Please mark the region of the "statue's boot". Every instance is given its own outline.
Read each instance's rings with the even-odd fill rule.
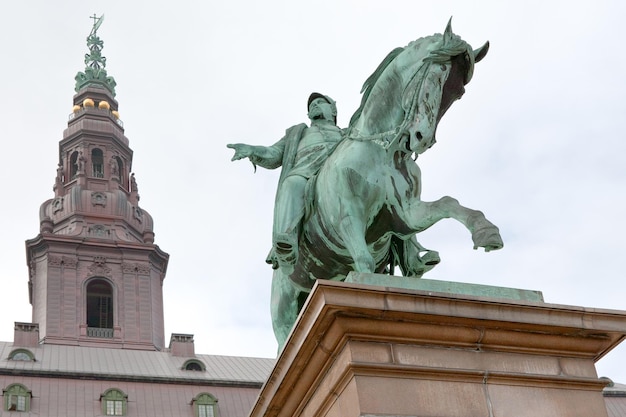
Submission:
[[[265,262],[270,265],[271,265],[274,270],[278,269],[279,267],[277,258],[275,253],[275,249],[272,247],[266,258]]]
[[[422,263],[427,266],[429,266],[428,270],[432,269],[432,268],[440,262],[441,262],[441,257],[440,259],[439,254],[440,253],[435,250],[433,250],[427,249],[425,253],[421,255]]]
[[[273,250],[278,265],[285,273],[290,274],[294,269],[298,253],[298,243],[295,233],[284,233],[275,235],[275,242]]]
[[[427,251],[420,256],[422,262],[424,266],[424,272],[427,272],[434,268],[438,264],[439,264],[441,260],[438,252],[433,250],[425,250]]]

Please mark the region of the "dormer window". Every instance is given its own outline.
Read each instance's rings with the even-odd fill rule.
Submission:
[[[194,359],[190,359],[185,362],[182,369],[192,371],[204,371],[207,369],[206,368],[202,362],[198,360]]]
[[[34,355],[29,350],[25,349],[14,349],[9,355],[9,359],[15,361],[34,361]]]
[[[98,148],[94,148],[91,153],[92,171],[92,176],[98,178],[104,178],[104,159],[102,150]]]

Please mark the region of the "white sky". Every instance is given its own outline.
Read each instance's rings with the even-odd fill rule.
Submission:
[[[3,181],[1,259],[0,340],[13,340],[13,321],[30,321],[24,241],[39,234],[39,205],[51,197],[59,146],[71,110],[75,73],[84,70],[85,39],[91,29],[93,12],[107,16],[98,33],[103,41],[108,73],[117,80],[117,98],[132,150],[142,206],[155,220],[156,243],[171,256],[164,288],[167,339],[170,333],[194,333],[198,353],[274,357],[276,348],[269,315],[270,268],[263,263],[270,244],[271,214],[278,172],[259,169],[255,175],[248,161],[231,162],[230,141],[269,145],[281,137],[286,127],[306,120],[306,99],[313,90],[328,94],[339,103],[339,125],[344,128],[360,100],[360,86],[389,51],[419,37],[442,31],[452,15],[454,31],[475,47],[490,39],[491,51],[478,67],[463,99],[455,104],[440,122],[437,145],[420,157],[425,201],[451,194],[467,206],[482,210],[501,230],[506,248],[492,253],[473,251],[469,232],[451,220],[441,223],[419,237],[421,243],[440,252],[443,260],[426,278],[541,290],[546,302],[599,308],[625,309],[626,172],[624,135],[626,55],[623,50],[625,3],[618,1],[548,1],[502,2],[361,0],[281,1],[55,1],[37,0],[26,2],[3,2],[0,6],[0,65],[3,156],[0,172]],[[626,346],[619,346],[598,363],[598,373],[626,383]]]

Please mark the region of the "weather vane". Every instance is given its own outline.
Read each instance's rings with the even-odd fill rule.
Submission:
[[[99,17],[94,13],[94,15],[89,18],[92,18],[94,20],[93,29],[92,27],[91,35],[95,35],[96,32],[102,23],[104,19],[104,13],[103,15]]]

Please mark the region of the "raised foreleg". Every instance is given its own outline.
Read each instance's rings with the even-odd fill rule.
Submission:
[[[503,243],[498,228],[485,218],[484,214],[480,211],[467,208],[459,204],[457,200],[446,195],[437,201],[431,202],[415,201],[409,204],[405,211],[405,217],[409,226],[417,232],[423,231],[442,219],[448,218],[452,218],[463,224],[471,233],[474,244],[474,248],[483,247],[487,252],[503,248]]]

